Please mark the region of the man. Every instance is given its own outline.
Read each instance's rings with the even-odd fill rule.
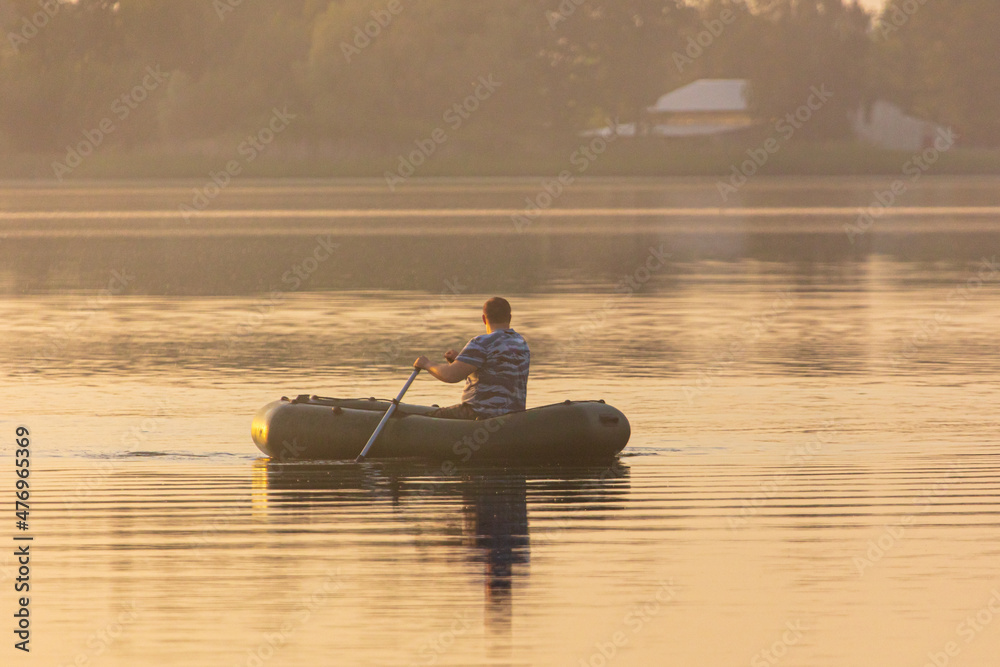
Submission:
[[[526,389],[530,360],[530,351],[522,336],[510,328],[511,308],[508,301],[500,297],[493,297],[485,302],[482,317],[487,333],[471,339],[459,354],[449,349],[445,354],[446,363],[433,363],[424,355],[414,361],[414,367],[423,369],[443,382],[454,383],[467,380],[460,404],[436,410],[428,416],[451,419],[484,419],[524,410],[526,405]]]

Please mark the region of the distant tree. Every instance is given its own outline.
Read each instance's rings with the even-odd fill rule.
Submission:
[[[159,139],[158,101],[150,94],[139,106],[128,105],[128,123],[121,122],[123,112],[117,102],[141,83],[150,67],[167,73],[192,63],[203,68],[211,46],[206,39],[200,39],[210,7],[197,0],[175,0],[167,4],[153,0],[79,0],[75,3],[46,3],[48,20],[38,19],[40,3],[20,0],[11,3],[14,24],[8,28],[6,44],[0,50],[0,88],[4,95],[4,104],[0,106],[0,125],[19,150],[57,150],[80,139],[82,133],[93,130],[105,118],[117,121],[114,132],[104,137],[101,143],[136,144]]]
[[[622,0],[618,2],[576,4],[571,1],[549,4],[546,13],[550,29],[545,35],[540,55],[549,65],[547,88],[552,98],[551,108],[563,126],[572,129],[617,118],[623,122],[643,122],[645,108],[684,79],[684,75],[674,65],[672,54],[683,47],[685,38],[697,23],[698,11],[681,0]]]
[[[750,42],[744,44],[754,106],[762,118],[781,118],[806,103],[812,89],[826,87],[833,96],[799,131],[800,138],[819,139],[843,139],[851,136],[849,117],[870,94],[868,67],[871,44],[869,32],[872,17],[856,4],[843,4],[842,0],[774,0],[761,10],[754,22],[754,30],[743,33],[742,38]]]
[[[196,140],[217,137],[231,138],[257,130],[273,108],[288,105],[300,121],[309,104],[308,95],[303,88],[303,64],[308,55],[312,21],[302,2],[283,2],[279,0],[261,0],[241,3],[219,16],[210,3],[194,0],[209,8],[210,15],[201,19],[207,25],[200,33],[193,31],[173,46],[188,57],[176,63],[168,94],[161,99],[161,114],[166,131],[172,140]]]
[[[876,76],[882,93],[916,114],[953,127],[958,133],[960,142],[969,145],[1000,146],[1000,69],[996,63],[1000,48],[1000,13],[995,0],[938,0],[921,4],[892,0],[876,23],[873,33],[878,52]]]
[[[439,0],[433,3],[401,3],[399,14],[385,15],[386,6],[361,0],[347,0],[330,4],[314,25],[306,67],[306,83],[313,101],[315,131],[321,136],[342,138],[375,146],[420,140],[437,128],[447,131],[452,141],[467,140],[484,131],[499,136],[529,132],[542,114],[537,102],[540,94],[534,61],[541,15],[532,16],[532,2],[509,0],[489,7],[461,0]],[[477,91],[489,99],[473,100],[474,112],[454,107]],[[491,78],[501,86],[484,88],[480,82]]]
[[[674,67],[688,80],[703,78],[750,78],[754,71],[753,61],[766,53],[761,44],[761,31],[769,27],[763,17],[754,11],[752,2],[745,0],[704,0],[697,4],[699,15],[696,25],[686,34],[683,48],[676,50],[672,56]]]
[[[801,138],[826,139],[850,137],[848,114],[878,95],[895,101],[913,112],[955,127],[966,143],[1000,146],[1000,70],[993,62],[1000,51],[1000,17],[995,0],[892,0],[878,22],[849,0],[505,0],[501,2],[369,0],[82,0],[67,3],[0,0],[0,146],[3,150],[59,152],[112,113],[111,106],[141,82],[148,66],[170,74],[168,79],[105,138],[106,144],[141,147],[207,141],[222,147],[259,127],[274,107],[288,106],[297,117],[290,133],[309,145],[340,145],[364,154],[395,153],[441,128],[448,132],[447,146],[508,152],[551,149],[583,128],[615,119],[642,124],[645,109],[664,93],[701,77],[751,79],[755,111],[765,120],[783,117],[803,104],[815,86],[832,90],[833,98],[801,129]],[[499,82],[471,113],[454,107],[482,88],[481,79]],[[32,23],[41,6],[51,10],[40,26]]]

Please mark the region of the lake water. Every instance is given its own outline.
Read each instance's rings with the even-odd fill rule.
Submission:
[[[419,181],[389,193],[382,182],[241,182],[187,220],[178,211],[201,183],[0,186],[0,318],[5,493],[14,494],[14,430],[20,424],[31,430],[31,656],[32,665],[586,665],[993,666],[1000,651],[1000,440],[998,436],[1000,179],[924,179],[864,224],[857,216],[892,179],[758,179],[724,203],[713,180],[583,180],[547,203],[541,180]],[[392,463],[276,464],[262,458],[248,435],[256,408],[282,395],[393,396],[418,354],[438,355],[480,333],[479,308],[493,294],[507,295],[533,354],[528,404],[603,398],[629,415],[633,437],[619,461],[605,468],[466,469],[444,476],[439,467]],[[17,608],[14,516],[9,515],[0,569],[6,664],[15,657],[12,615]],[[421,376],[407,395],[408,403],[454,403],[459,389]],[[528,199],[550,205],[516,218]]]

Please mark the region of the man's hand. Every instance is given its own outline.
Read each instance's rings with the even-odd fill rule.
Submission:
[[[439,380],[449,383],[455,383],[464,380],[476,371],[476,367],[463,361],[453,358],[458,355],[453,350],[449,350],[446,354],[446,358],[449,358],[448,363],[433,363],[425,356],[420,356],[414,363],[414,368],[423,369]]]

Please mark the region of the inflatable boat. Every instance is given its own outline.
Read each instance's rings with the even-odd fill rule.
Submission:
[[[602,401],[567,401],[488,419],[474,420],[439,419],[427,415],[436,408],[400,403],[369,452],[368,458],[415,458],[473,464],[492,462],[519,463],[573,463],[611,460],[625,447],[630,436],[630,426],[625,414]],[[280,461],[353,459],[358,456],[392,402],[374,399],[340,399],[301,395],[292,399],[284,397],[261,408],[253,420],[252,437],[259,449],[272,459]]]

